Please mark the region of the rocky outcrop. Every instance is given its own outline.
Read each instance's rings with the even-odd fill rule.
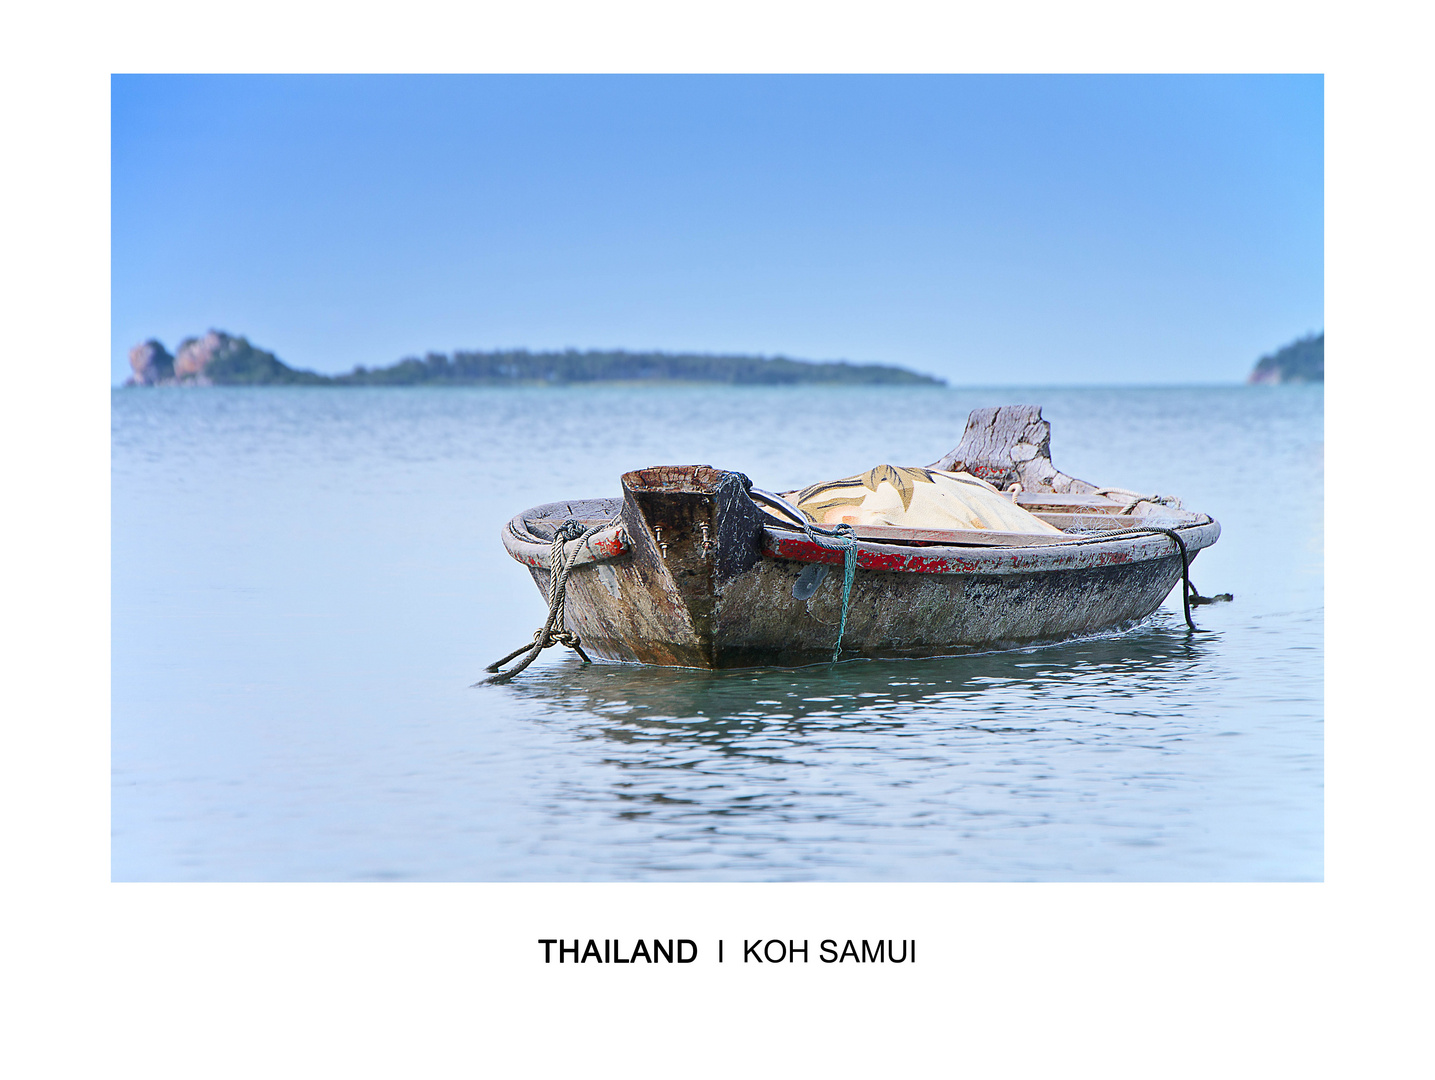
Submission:
[[[236,337],[222,331],[211,330],[201,337],[184,339],[172,359],[157,340],[151,340],[136,346],[130,352],[131,365],[135,372],[130,385],[190,385],[194,386],[227,385],[315,384],[330,382],[326,377],[290,368],[270,352],[256,348],[243,336]]]
[[[1271,354],[1261,357],[1246,381],[1251,385],[1323,382],[1324,376],[1323,347],[1324,337],[1323,332],[1317,335],[1307,335]]]
[[[174,359],[159,341],[151,339],[130,348],[129,359],[133,374],[126,384],[150,386],[172,381],[174,377]]]
[[[240,341],[218,331],[211,330],[200,338],[189,338],[182,341],[175,354],[174,367],[175,379],[180,382],[192,382],[207,386],[210,381],[206,374],[207,367],[220,355],[231,351]]]

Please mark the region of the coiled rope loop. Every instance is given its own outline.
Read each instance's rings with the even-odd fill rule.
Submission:
[[[579,636],[564,627],[566,588],[569,575],[580,552],[596,533],[617,522],[616,516],[584,529],[579,522],[571,518],[563,522],[555,532],[550,548],[548,562],[549,576],[548,589],[549,615],[544,625],[534,633],[532,644],[524,645],[484,669],[493,676],[483,682],[491,684],[506,683],[526,668],[545,649],[558,644],[574,649],[585,664],[591,662],[582,648]],[[527,655],[513,668],[505,672],[499,671],[503,666],[526,651]]]

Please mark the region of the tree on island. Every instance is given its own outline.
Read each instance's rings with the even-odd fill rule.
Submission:
[[[356,368],[346,375],[330,376],[289,368],[272,353],[254,347],[246,338],[211,329],[203,338],[185,338],[173,357],[153,338],[129,351],[133,375],[126,385],[382,385],[386,386],[431,385],[575,384],[608,381],[662,381],[715,382],[737,385],[846,384],[941,385],[943,380],[890,365],[803,361],[790,358],[604,350],[541,352],[514,350],[485,352],[457,351],[450,356],[431,352],[422,359],[411,356],[383,369]]]
[[[1246,381],[1251,385],[1324,382],[1324,359],[1323,354],[1324,336],[1323,332],[1307,335],[1260,359]]]

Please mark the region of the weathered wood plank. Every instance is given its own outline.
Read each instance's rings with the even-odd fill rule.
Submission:
[[[1018,491],[1012,494],[1014,502],[1025,509],[1036,512],[1040,509],[1048,509],[1066,512],[1114,512],[1126,504],[1101,495],[1089,494],[1072,494]]]
[[[1050,424],[1041,417],[1041,406],[1018,405],[975,409],[969,416],[964,434],[959,446],[928,467],[948,471],[965,471],[1004,490],[1017,482],[1028,492],[1089,493],[1097,490],[1098,486],[1057,471],[1050,459]]]

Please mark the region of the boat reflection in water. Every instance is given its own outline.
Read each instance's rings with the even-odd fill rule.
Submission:
[[[867,837],[873,827],[891,828],[893,845],[930,845],[910,830],[953,829],[951,844],[974,827],[1056,825],[1047,804],[1110,804],[1159,779],[1166,759],[1218,722],[1201,704],[1217,688],[1202,639],[1165,611],[1135,630],[1040,648],[916,661],[852,661],[825,667],[717,672],[567,660],[531,672],[508,691],[539,706],[536,722],[564,733],[552,751],[600,769],[573,772],[564,779],[565,796],[611,801],[613,818],[646,821],[667,839],[688,838],[670,852],[687,871],[704,867],[703,849],[711,844],[712,874],[732,869],[735,856],[800,878],[779,848],[787,840],[828,843],[802,860],[813,869],[842,865],[847,835]],[[662,852],[654,847],[652,870],[662,870]]]
[[[629,726],[709,737],[716,732],[775,726],[792,733],[835,724],[848,731],[855,725],[929,723],[924,708],[990,702],[991,716],[963,718],[987,731],[1001,730],[1012,717],[993,693],[998,686],[1024,689],[1023,700],[1029,706],[1032,692],[1058,695],[1114,692],[1120,696],[1177,693],[1181,667],[1196,662],[1203,652],[1201,633],[1193,635],[1165,612],[1137,630],[1046,646],[913,661],[854,661],[792,669],[753,669],[719,672],[635,664],[583,664],[571,655],[559,664],[530,672],[527,682],[513,685],[522,697],[540,698],[551,709],[619,722],[611,737],[629,739],[621,730]],[[1122,712],[1103,707],[1102,715],[1119,716]]]

